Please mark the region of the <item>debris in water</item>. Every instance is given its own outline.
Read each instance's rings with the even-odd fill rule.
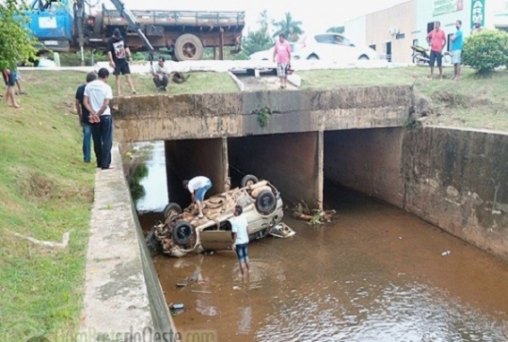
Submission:
[[[337,212],[334,210],[329,210],[325,211],[318,209],[310,209],[306,203],[300,201],[293,209],[293,216],[298,219],[308,221],[309,224],[314,225],[328,223],[332,221],[333,217]]]
[[[272,236],[280,238],[287,238],[295,235],[295,232],[288,226],[284,223],[280,223],[272,227],[269,233]]]
[[[208,294],[212,294],[212,292],[211,291],[201,290],[191,290],[191,292],[196,293]]]
[[[180,303],[170,304],[170,309],[175,310],[179,310],[184,309],[184,304]]]
[[[447,250],[441,253],[442,256],[447,256],[451,254],[451,251],[449,250]]]
[[[240,287],[238,286],[233,286],[233,290],[240,290]]]

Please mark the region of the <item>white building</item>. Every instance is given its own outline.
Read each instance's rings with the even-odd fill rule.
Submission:
[[[440,21],[442,28],[448,36],[455,32],[455,23],[457,19],[461,20],[464,37],[470,35],[475,22],[479,22],[482,28],[495,28],[508,30],[508,0],[411,0],[392,7],[349,20],[345,24],[345,34],[359,43],[363,43],[376,49],[380,55],[394,62],[405,63],[411,62],[411,45],[427,45],[426,40],[427,33],[432,29],[435,21]]]

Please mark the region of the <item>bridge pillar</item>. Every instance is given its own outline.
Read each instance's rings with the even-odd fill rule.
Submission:
[[[272,182],[280,191],[284,200],[294,203],[303,200],[311,206],[317,208],[322,208],[323,200],[323,132],[298,133],[244,137],[229,139],[229,160],[232,170],[238,170],[246,174],[253,174],[260,178],[266,179]]]
[[[182,140],[165,141],[166,167],[167,173],[168,195],[170,202],[176,202],[183,206],[187,206],[191,199],[188,191],[183,188],[182,181],[200,175],[205,176],[211,179],[213,186],[208,195],[224,192],[229,189],[229,185],[228,147],[226,138],[216,138],[212,139]]]

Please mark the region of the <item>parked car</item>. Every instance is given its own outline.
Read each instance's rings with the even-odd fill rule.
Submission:
[[[343,35],[336,33],[323,33],[306,37],[298,43],[290,43],[292,51],[292,58],[295,60],[320,60],[332,62],[351,63],[360,60],[374,60],[379,58],[375,50],[369,47],[356,45]],[[250,59],[255,60],[273,60],[273,48],[251,54]]]
[[[165,223],[156,224],[146,237],[147,245],[152,252],[161,252],[167,255],[180,257],[192,252],[200,252],[210,250],[218,250],[231,249],[232,243],[231,225],[229,220],[233,215],[235,205],[240,204],[243,208],[243,212],[247,219],[249,236],[251,240],[259,239],[265,237],[283,219],[283,203],[279,191],[269,182],[265,180],[259,181],[255,176],[247,175],[242,178],[241,187],[211,197],[203,202],[203,218],[198,218],[193,204],[183,211],[177,203],[169,203],[164,210]]]

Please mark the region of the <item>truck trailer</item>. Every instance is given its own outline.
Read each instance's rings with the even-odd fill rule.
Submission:
[[[197,11],[163,10],[130,10],[126,8],[123,2],[118,0],[110,0],[116,9],[106,9],[103,2],[100,11],[93,13],[86,0],[34,0],[25,12],[28,18],[27,26],[40,43],[39,51],[47,50],[64,52],[81,51],[85,48],[100,50],[106,50],[113,32],[117,27],[126,39],[131,51],[150,51],[166,48],[177,61],[202,59],[204,48],[214,48],[214,56],[219,47],[219,58],[222,59],[224,46],[233,47],[234,52],[240,50],[242,31],[245,25],[245,13],[241,11]]]

